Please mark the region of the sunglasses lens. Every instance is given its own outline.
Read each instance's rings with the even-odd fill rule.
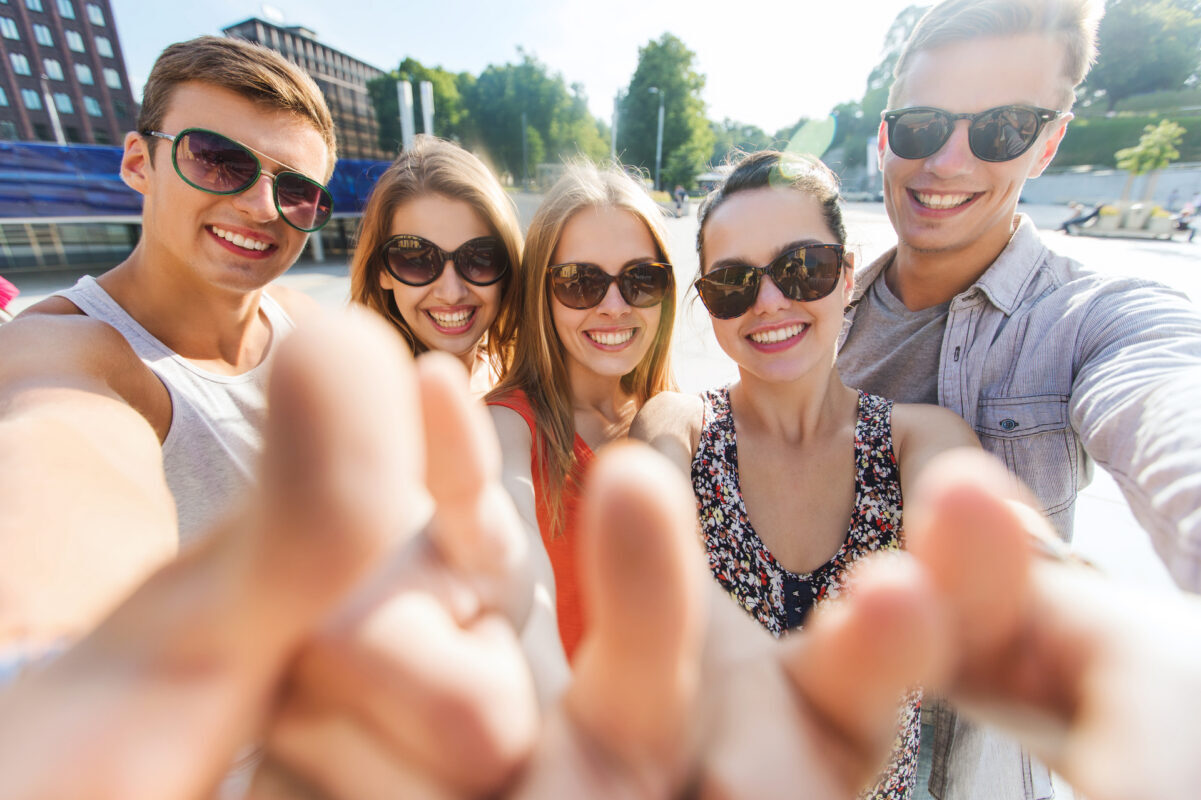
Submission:
[[[244,147],[221,135],[210,132],[193,130],[179,136],[176,141],[173,153],[176,166],[183,178],[197,188],[214,193],[229,194],[240,192],[252,184],[259,174],[259,163],[253,154]]]
[[[889,130],[889,145],[893,152],[902,158],[911,159],[926,158],[939,150],[949,137],[953,123],[946,115],[934,110],[916,110],[902,113],[894,119]]]
[[[500,241],[489,237],[473,240],[463,244],[455,254],[455,263],[460,276],[469,283],[482,286],[490,285],[501,279],[508,270],[508,256]]]
[[[550,273],[551,290],[557,300],[565,306],[575,309],[586,309],[594,307],[602,301],[610,283],[608,274],[598,267],[588,264],[565,264],[553,268]]]
[[[841,270],[841,252],[836,248],[824,246],[812,246],[799,248],[784,254],[770,266],[771,277],[783,294],[791,299],[805,302],[817,300],[827,296],[835,289]]]
[[[441,272],[441,255],[437,248],[416,237],[400,237],[389,242],[384,252],[384,258],[388,271],[398,280],[405,284],[413,286],[422,286],[433,282]]]
[[[731,319],[745,314],[754,303],[757,296],[759,285],[758,272],[750,267],[733,266],[715,270],[701,278],[696,284],[702,300],[712,316],[719,319]]]
[[[275,177],[275,189],[276,199],[281,215],[293,226],[303,231],[314,231],[325,225],[331,217],[333,205],[331,196],[325,188],[313,181],[297,173],[283,172]]]
[[[1032,145],[1041,127],[1038,115],[1033,110],[1017,106],[995,108],[973,121],[969,131],[969,145],[973,153],[982,160],[996,162],[1011,160],[1021,155]]]
[[[671,283],[671,271],[666,265],[654,263],[636,264],[622,272],[619,281],[619,289],[624,299],[632,306],[642,308],[652,307],[662,302]]]

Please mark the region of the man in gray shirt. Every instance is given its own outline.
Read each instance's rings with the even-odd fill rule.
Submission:
[[[899,243],[859,274],[837,362],[848,385],[905,401],[932,400],[961,414],[975,429],[983,445],[1032,488],[1061,537],[1071,539],[1076,492],[1089,482],[1093,460],[1111,472],[1177,583],[1192,592],[1201,589],[1201,330],[1201,316],[1185,297],[1149,281],[1101,276],[1047,250],[1030,220],[1016,212],[1022,186],[1049,165],[1066,130],[1076,86],[1082,81],[1094,53],[1099,4],[1083,0],[949,0],[933,8],[916,28],[900,58],[878,139],[886,208]],[[1037,798],[1053,796],[1046,772],[1009,742],[955,722],[949,711],[935,708],[936,729],[924,742],[925,757],[934,752],[930,793],[939,798]]]

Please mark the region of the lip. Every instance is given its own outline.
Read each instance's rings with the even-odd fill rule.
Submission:
[[[242,257],[253,259],[263,259],[272,256],[278,247],[271,239],[258,232],[234,226],[209,224],[205,226],[206,233],[223,248]],[[267,245],[265,249],[259,250],[242,246],[230,241],[217,233],[217,229],[258,243]]]
[[[806,336],[813,324],[796,320],[775,324],[759,326],[743,336],[744,340],[754,349],[763,353],[776,353],[790,348],[800,343]],[[792,328],[801,325],[801,330],[795,334],[779,341],[771,342],[759,342],[752,339],[752,335]]]
[[[463,334],[471,330],[477,317],[479,307],[468,305],[463,306],[441,307],[433,307],[422,309],[422,311],[433,326],[440,334],[451,336]],[[462,324],[448,327],[439,323],[432,312],[436,312],[443,316],[456,314],[465,311],[469,313]]]
[[[952,217],[969,209],[979,200],[983,193],[965,191],[953,192],[942,190],[932,190],[907,188],[906,193],[910,204],[916,213],[922,216],[933,218],[941,218]],[[923,194],[954,195],[970,195],[970,199],[959,205],[946,208],[932,208],[921,203],[916,196],[919,192]]]
[[[618,352],[628,348],[638,339],[641,329],[637,327],[625,326],[616,326],[603,328],[590,328],[581,332],[582,338],[590,345],[600,350],[608,352]],[[594,339],[592,334],[603,335],[622,334],[628,331],[631,335],[626,340],[616,344],[605,344]]]

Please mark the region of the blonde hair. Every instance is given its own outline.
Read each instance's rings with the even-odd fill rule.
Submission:
[[[466,203],[474,209],[503,244],[510,266],[509,274],[503,278],[498,314],[485,333],[484,347],[494,373],[503,374],[510,363],[521,307],[521,282],[522,236],[513,203],[490,170],[475,156],[452,142],[420,134],[411,148],[401,153],[378,180],[370,196],[359,226],[357,243],[350,267],[351,299],[376,311],[388,319],[405,339],[416,356],[429,348],[418,339],[397,308],[393,293],[380,285],[380,277],[385,269],[381,248],[391,235],[392,218],[399,205],[422,195],[435,194]]]
[[[576,466],[574,451],[575,429],[572,396],[563,346],[553,324],[546,272],[567,221],[582,210],[608,206],[630,212],[645,225],[656,246],[660,258],[670,263],[662,211],[641,185],[614,165],[600,170],[592,164],[572,164],[547,195],[529,227],[522,271],[523,307],[529,311],[521,319],[512,365],[486,399],[497,399],[516,390],[524,392],[533,411],[536,427],[536,449],[553,535],[563,530],[563,494]],[[675,388],[670,366],[671,340],[676,308],[674,279],[660,307],[660,320],[649,352],[631,372],[621,377],[622,389],[636,397],[640,405],[659,392]]]
[[[334,123],[321,91],[309,75],[274,51],[242,40],[212,36],[202,36],[191,40],[170,45],[158,57],[145,84],[142,104],[137,123],[138,133],[159,130],[175,90],[181,84],[195,82],[211,85],[230,90],[267,109],[287,111],[309,121],[320,134],[328,150],[326,180],[332,174],[337,154]]]
[[[1037,34],[1056,38],[1063,46],[1065,56],[1063,65],[1060,110],[1070,110],[1075,98],[1074,90],[1082,81],[1096,58],[1096,35],[1103,9],[1099,0],[947,0],[931,8],[920,20],[907,41],[894,69],[894,82],[889,94],[888,105],[893,108],[904,86],[906,73],[915,55],[921,52],[977,38]]]

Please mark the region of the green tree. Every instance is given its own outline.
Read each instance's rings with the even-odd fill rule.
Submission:
[[[714,145],[708,162],[714,165],[724,163],[732,152],[753,152],[771,147],[773,139],[759,127],[726,118],[720,123],[714,122],[710,123],[714,138]]]
[[[695,54],[676,36],[666,33],[639,49],[639,61],[626,93],[619,105],[618,152],[625,163],[643,168],[652,174],[655,166],[658,111],[662,100],[664,115],[661,184],[691,186],[696,175],[704,169],[713,152],[714,134],[705,115],[705,105],[701,98],[706,78],[694,69]]]
[[[379,141],[382,148],[390,152],[399,152],[401,144],[401,127],[399,119],[399,100],[397,94],[397,81],[409,81],[413,86],[415,132],[424,132],[461,142],[472,138],[470,116],[463,100],[462,91],[474,82],[474,77],[466,73],[455,74],[438,67],[426,67],[415,59],[405,58],[396,69],[386,75],[368,82],[368,89],[379,126]],[[429,80],[433,86],[435,115],[433,131],[423,131],[423,114],[419,88],[420,82]]]
[[[1158,172],[1180,157],[1178,148],[1186,129],[1171,120],[1162,120],[1156,125],[1147,125],[1137,145],[1119,150],[1114,154],[1118,168],[1127,170],[1130,174],[1123,192],[1123,200],[1128,199],[1134,177],[1151,172],[1144,194],[1144,200],[1149,202],[1153,194]]]
[[[1102,93],[1110,111],[1124,98],[1153,91],[1180,89],[1201,67],[1201,5],[1194,0],[1109,0],[1098,31],[1099,56],[1086,81],[1086,91]]]
[[[552,72],[532,55],[519,49],[519,63],[488,66],[463,94],[473,129],[474,145],[488,154],[499,171],[506,172],[515,179],[535,175],[537,164],[547,159],[557,160],[580,156],[595,160],[603,159],[608,153],[607,129],[588,112],[585,94],[579,85],[568,88],[561,75]],[[523,124],[525,135],[523,163]]]

